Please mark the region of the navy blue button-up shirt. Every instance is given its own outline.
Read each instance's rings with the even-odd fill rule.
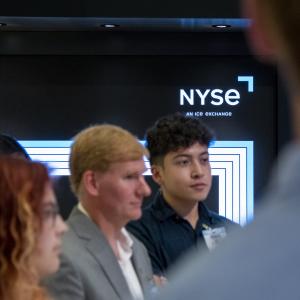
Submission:
[[[152,265],[154,274],[159,275],[164,275],[167,269],[181,256],[188,250],[193,247],[201,246],[205,245],[202,233],[208,227],[213,228],[225,226],[226,227],[234,223],[227,219],[211,211],[200,201],[198,206],[199,212],[199,219],[194,230],[190,223],[177,214],[174,210],[165,200],[161,194],[158,194],[152,203],[143,210],[142,218],[136,221],[131,222],[127,225],[127,229],[139,239],[144,244],[148,251]]]

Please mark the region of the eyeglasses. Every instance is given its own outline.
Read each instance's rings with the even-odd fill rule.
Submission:
[[[42,217],[44,222],[48,224],[52,227],[54,227],[56,223],[57,218],[59,214],[59,208],[57,204],[55,203],[48,203],[42,210]]]

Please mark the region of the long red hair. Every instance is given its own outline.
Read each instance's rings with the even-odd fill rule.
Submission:
[[[1,156],[0,159],[0,300],[14,300],[19,299],[26,300],[47,299],[44,290],[38,286],[38,279],[30,262],[35,249],[38,233],[38,229],[41,224],[41,206],[46,184],[50,182],[47,168],[42,163],[28,161],[24,159],[6,156]]]

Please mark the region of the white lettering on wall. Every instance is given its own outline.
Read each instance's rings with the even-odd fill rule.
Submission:
[[[240,94],[238,90],[234,89],[230,89],[224,92],[222,89],[212,89],[214,90],[206,89],[204,92],[199,89],[189,89],[188,92],[183,89],[180,89],[180,105],[185,105],[186,103],[193,106],[195,103],[195,99],[200,101],[196,101],[196,104],[203,106],[207,104],[207,102],[215,106],[221,106],[224,102],[229,105],[232,106],[239,104]]]

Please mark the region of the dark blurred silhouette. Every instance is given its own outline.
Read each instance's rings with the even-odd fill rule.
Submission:
[[[10,154],[21,156],[27,159],[31,159],[30,158],[28,154],[25,149],[21,146],[15,138],[9,135],[3,134],[0,133],[0,155],[4,154],[8,155],[12,155]]]
[[[272,177],[264,196],[265,204],[258,212],[253,223],[230,237],[210,255],[201,256],[194,253],[177,267],[170,278],[170,283],[161,296],[163,300],[202,299],[211,300],[228,299],[241,299],[245,300],[262,299],[278,300],[287,299],[300,299],[299,279],[300,275],[300,262],[299,258],[300,248],[299,230],[300,206],[300,147],[299,143],[300,133],[300,45],[299,41],[300,21],[300,0],[246,0],[242,1],[244,15],[252,19],[252,23],[248,30],[248,37],[253,51],[262,60],[277,63],[282,75],[286,82],[290,95],[290,106],[293,124],[294,138],[281,154],[273,171]]]

